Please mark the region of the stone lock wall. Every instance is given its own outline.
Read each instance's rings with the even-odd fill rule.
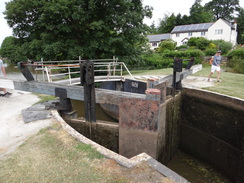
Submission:
[[[182,118],[180,124],[180,148],[189,153],[207,162],[220,170],[234,182],[244,182],[244,161],[243,157],[244,147],[244,100],[209,92],[198,90],[184,89],[182,97]]]
[[[163,163],[167,163],[175,153],[178,147],[179,141],[179,131],[180,109],[180,104],[181,98],[179,93],[176,97],[167,99],[167,101],[163,103],[157,101],[143,100],[136,99],[132,100],[125,99],[121,101],[120,107],[119,130],[119,153],[129,158],[130,158],[140,153],[144,152]]]
[[[117,153],[118,153],[118,149],[119,145],[118,143],[119,137],[119,127],[118,123],[114,123],[102,121],[98,121],[95,123],[84,122],[86,121],[82,119],[66,119],[65,121],[72,127],[77,131],[86,137],[103,146]]]
[[[122,99],[119,109],[120,113],[119,118],[119,153],[125,157],[130,158],[144,152],[156,159],[157,141],[158,127],[159,105],[158,101],[154,101],[137,99]]]

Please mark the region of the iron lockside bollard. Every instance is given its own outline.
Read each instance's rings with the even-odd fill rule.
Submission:
[[[91,61],[90,60],[86,60],[86,61],[80,63],[80,81],[82,86],[84,86],[84,96],[85,114],[85,118],[87,122],[96,122],[96,118],[95,103],[95,94],[94,75],[94,63]]]
[[[182,72],[182,61],[184,60],[176,58],[174,59],[173,72],[173,76],[172,91],[172,96],[175,96],[175,92],[176,88],[181,88],[181,80],[176,83],[176,72]]]

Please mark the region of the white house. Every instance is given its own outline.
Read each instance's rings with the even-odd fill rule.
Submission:
[[[171,39],[177,42],[177,46],[187,44],[188,40],[192,37],[203,37],[209,40],[223,40],[229,42],[230,42],[234,45],[236,44],[237,36],[237,27],[236,22],[232,24],[222,19],[220,19],[215,22],[211,23],[205,23],[197,24],[185,25],[175,26],[173,30],[171,31],[170,35],[170,39]],[[149,42],[155,45],[150,48],[154,49],[156,45],[154,43],[156,39],[151,39],[157,37],[155,36],[157,35],[148,35]],[[156,36],[160,37],[159,35],[164,35],[166,34],[158,34],[158,35]],[[160,44],[158,43],[157,43],[158,46]]]
[[[160,42],[168,39],[171,39],[171,34],[169,33],[165,34],[161,34],[147,35],[147,37],[149,40],[150,44],[150,48],[153,49],[157,48],[159,46]]]

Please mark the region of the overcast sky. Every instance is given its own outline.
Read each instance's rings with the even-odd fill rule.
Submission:
[[[175,13],[176,16],[179,12],[181,15],[185,15],[183,14],[189,15],[189,11],[195,0],[143,0],[143,6],[148,5],[153,7],[153,15],[152,19],[145,19],[144,22],[149,25],[151,25],[153,21],[154,21],[157,26],[158,22],[158,19],[164,17],[164,14],[171,13]],[[11,0],[0,0],[0,44],[1,44],[5,37],[13,35],[12,34],[12,30],[9,28],[2,12],[4,12],[5,8],[5,2],[9,2]],[[239,0],[241,7],[244,7],[244,0]],[[202,5],[203,5],[210,1],[211,0],[202,0]]]

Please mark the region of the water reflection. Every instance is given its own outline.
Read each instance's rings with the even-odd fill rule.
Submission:
[[[117,120],[113,118],[106,114],[100,106],[100,104],[96,104],[96,119],[99,120],[114,122],[118,122]],[[84,103],[83,101],[73,100],[72,101],[73,109],[77,111],[78,118],[79,117],[83,117],[85,116]]]

